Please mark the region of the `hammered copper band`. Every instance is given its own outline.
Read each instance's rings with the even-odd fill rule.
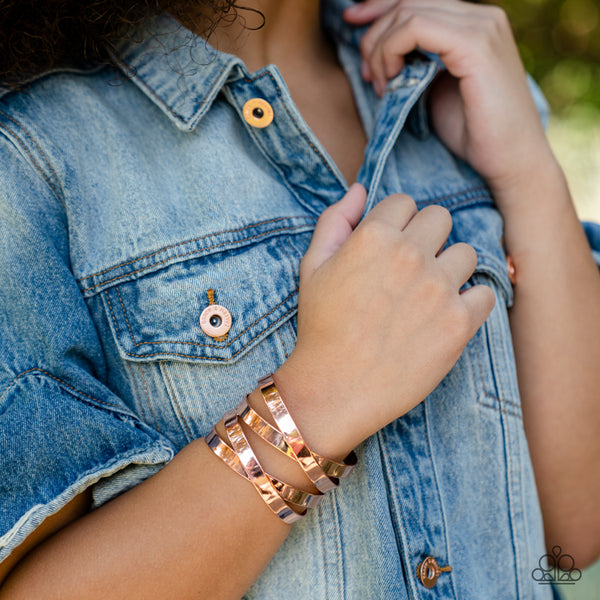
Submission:
[[[313,484],[323,493],[330,491],[336,487],[339,482],[331,480],[324,472],[306,444],[274,384],[272,376],[268,375],[259,380],[258,384],[266,404],[283,436],[295,455],[297,461]]]
[[[237,409],[238,414],[247,425],[258,435],[279,451],[290,457],[296,459],[293,451],[286,441],[282,433],[262,418],[255,410],[250,407],[247,398],[240,403]],[[347,477],[357,464],[357,455],[352,451],[346,458],[343,464],[323,457],[313,451],[312,454],[324,473],[330,478],[343,478]]]
[[[236,410],[226,412],[223,418],[227,435],[232,447],[239,459],[248,479],[252,483],[264,502],[274,514],[287,524],[291,524],[306,515],[306,508],[300,514],[286,504],[273,484],[264,472],[253,451],[243,431]]]
[[[265,473],[279,493],[283,500],[289,503],[295,504],[299,509],[306,508],[315,508],[320,502],[325,495],[319,493],[315,494],[293,487],[275,478],[267,473]],[[214,427],[206,438],[206,442],[210,449],[228,466],[238,474],[246,479],[248,479],[239,459],[231,447],[219,436]]]

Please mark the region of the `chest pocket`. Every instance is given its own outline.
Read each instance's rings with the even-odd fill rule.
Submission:
[[[169,431],[174,442],[182,444],[207,433],[213,423],[255,386],[258,378],[277,369],[294,347],[295,335],[290,323],[297,311],[299,266],[301,258],[310,241],[315,222],[311,216],[278,219],[203,237],[169,247],[98,275],[105,281],[90,281],[90,287],[101,300],[112,340],[118,358],[113,360],[116,385],[125,388],[118,391],[130,399],[137,413],[159,429]],[[213,337],[201,326],[201,314],[212,303],[223,306],[232,317],[227,333]]]
[[[281,323],[292,317],[297,306],[299,252],[289,238],[304,233],[301,237],[308,241],[305,231],[313,229],[310,220],[302,219],[303,223],[278,222],[258,235],[254,228],[246,231],[247,237],[226,242],[213,235],[209,247],[192,250],[184,245],[174,257],[164,261],[157,256],[154,265],[142,268],[133,263],[128,274],[124,274],[103,290],[102,295],[120,352],[125,359],[137,361],[170,359],[209,364],[235,361]],[[231,326],[224,336],[212,337],[201,328],[200,315],[212,303],[222,306],[231,314]]]

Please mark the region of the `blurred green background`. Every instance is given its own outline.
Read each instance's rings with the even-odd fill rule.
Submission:
[[[600,221],[600,0],[489,0],[507,10],[523,61],[527,69],[540,85],[551,106],[552,114],[548,133],[552,147],[565,171],[580,219]],[[565,600],[600,600],[600,560],[595,565],[584,570],[581,580],[575,584],[559,586]]]
[[[506,9],[509,16],[524,64],[539,84],[551,105],[553,115],[548,132],[551,144],[566,173],[579,215],[583,219],[600,221],[600,0],[490,0]],[[595,598],[600,599],[600,580],[599,590]]]

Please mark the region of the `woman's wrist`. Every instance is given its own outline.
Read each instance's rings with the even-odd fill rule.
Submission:
[[[495,201],[504,219],[505,231],[505,244],[507,252],[515,258],[528,253],[532,242],[536,239],[538,246],[546,237],[553,236],[570,222],[576,223],[577,219],[564,173],[553,155],[530,171],[528,176],[513,180],[512,184],[499,189],[492,189]]]
[[[549,145],[545,142],[544,144],[539,144],[529,161],[520,165],[519,169],[498,179],[488,180],[488,184],[495,200],[504,217],[515,212],[519,214],[531,206],[531,200],[537,198],[541,189],[551,189],[563,185],[565,181],[564,174]],[[524,204],[523,199],[528,197],[530,201]],[[539,197],[539,201],[544,201],[544,197]]]
[[[331,397],[332,391],[319,386],[314,374],[309,369],[302,367],[293,355],[273,374],[273,378],[292,416],[310,447],[319,454],[337,461],[343,461],[363,439],[354,433],[349,416],[342,411],[336,411],[335,406],[339,406],[339,400]]]

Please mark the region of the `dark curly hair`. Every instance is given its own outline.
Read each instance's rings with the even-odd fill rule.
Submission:
[[[6,86],[15,87],[30,78],[58,67],[91,65],[109,61],[107,51],[118,41],[136,31],[148,18],[163,12],[169,12],[174,18],[190,24],[190,9],[198,15],[194,28],[208,35],[222,18],[235,16],[236,0],[0,0],[0,83]]]

